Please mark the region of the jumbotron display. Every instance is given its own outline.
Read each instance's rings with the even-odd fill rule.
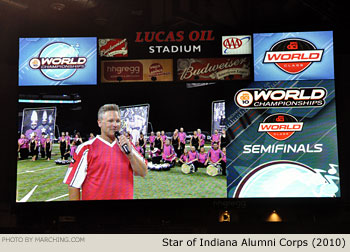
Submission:
[[[18,159],[17,166],[17,202],[30,202],[84,200],[102,200],[220,198],[339,198],[341,194],[338,152],[333,49],[333,31],[316,32],[268,33],[252,34],[254,46],[254,64],[250,64],[250,59],[247,55],[222,58],[222,48],[218,46],[216,56],[209,58],[205,54],[195,59],[191,56],[165,59],[154,57],[145,59],[135,54],[135,43],[124,44],[127,51],[120,60],[110,59],[100,52],[102,58],[97,61],[96,38],[20,38],[19,85],[28,95],[32,86],[49,85],[50,92],[73,95],[78,88],[67,85],[88,85],[97,84],[97,70],[100,69],[98,86],[79,86],[80,104],[62,104],[52,108],[48,103],[33,109],[31,104],[21,103],[19,113]],[[213,85],[199,85],[195,88],[187,88],[185,74],[197,64],[202,66],[189,80],[201,84],[209,78],[213,80]],[[113,39],[115,46],[132,38]],[[254,72],[255,81],[250,81],[250,72]],[[230,62],[231,68],[225,69]]]
[[[335,93],[333,80],[323,80],[319,81],[304,81],[253,83],[247,88],[236,93],[236,99],[226,103],[226,111],[228,131],[234,135],[227,147],[227,155],[228,159],[227,166],[228,173],[227,180],[228,197],[232,198],[317,197],[340,197],[339,169],[337,143],[337,129],[335,107]],[[289,104],[296,104],[300,106],[293,106]]]

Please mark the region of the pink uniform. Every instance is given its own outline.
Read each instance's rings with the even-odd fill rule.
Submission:
[[[208,154],[206,153],[199,153],[198,156],[198,161],[203,164],[205,163],[208,157]]]
[[[165,135],[161,135],[161,137],[163,141],[164,144],[167,138],[167,136]]]
[[[212,145],[215,141],[216,142],[219,143],[220,141],[220,134],[213,134],[211,138]]]
[[[201,133],[201,134],[198,135],[199,139],[199,144],[200,146],[204,146],[205,142],[205,135]]]
[[[67,145],[70,145],[71,140],[70,136],[65,136],[65,138],[67,141]]]
[[[72,145],[71,148],[70,152],[70,156],[73,157],[75,152],[77,148],[77,146],[76,145]]]
[[[46,140],[46,138],[42,137],[41,137],[40,141],[42,148],[44,148]]]
[[[25,143],[24,144],[25,148],[29,148],[29,140],[25,138]]]
[[[164,145],[163,148],[163,152],[162,156],[163,160],[168,161],[173,161],[176,157],[176,153],[175,155],[174,149],[172,145]]]
[[[208,152],[209,160],[214,163],[215,163],[223,156],[223,152],[219,149],[215,150],[214,149],[210,149]]]
[[[198,153],[196,150],[195,152],[189,151],[188,154],[189,160],[188,161],[190,162],[196,159],[198,159]]]
[[[189,159],[188,155],[182,154],[180,158],[183,162],[187,163],[189,160]]]
[[[63,182],[73,187],[82,189],[82,200],[99,200],[122,199],[133,199],[133,171],[130,163],[127,157],[120,149],[116,141],[112,143],[107,142],[99,136],[84,143],[79,145],[74,155],[74,161],[68,169]],[[146,162],[143,157],[139,156],[141,158]]]
[[[156,136],[152,135],[154,136],[150,135],[152,136],[149,136],[149,141],[151,144],[154,143]]]
[[[186,136],[187,136],[185,132],[179,132],[178,135],[181,143],[185,144],[186,142]]]
[[[222,161],[226,163],[227,161],[225,153],[222,152]]]
[[[28,142],[29,143],[28,139],[22,138],[21,137],[18,141],[19,145],[20,145],[20,149],[24,149],[29,148]]]

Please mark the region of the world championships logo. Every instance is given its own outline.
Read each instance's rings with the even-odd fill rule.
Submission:
[[[61,81],[67,79],[71,77],[76,73],[78,69],[84,69],[87,62],[87,57],[79,57],[79,43],[74,46],[63,42],[55,42],[47,45],[42,49],[37,57],[32,58],[29,62],[29,66],[33,69],[39,69],[44,76],[49,79],[56,81]]]

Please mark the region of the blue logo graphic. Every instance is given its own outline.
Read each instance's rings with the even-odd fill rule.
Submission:
[[[97,83],[97,53],[96,49],[97,43],[97,38],[24,38],[20,40],[19,80],[19,86],[44,85],[89,85]]]
[[[55,42],[45,47],[40,53],[39,57],[31,59],[29,63],[30,67],[34,69],[40,69],[43,75],[52,80],[58,81],[67,79],[74,75],[78,69],[84,68],[87,61],[86,57],[79,57],[79,51],[73,46],[66,43],[59,42]]]

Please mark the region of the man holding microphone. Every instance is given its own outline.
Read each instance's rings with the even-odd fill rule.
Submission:
[[[124,135],[118,134],[121,127],[121,121],[119,107],[115,104],[106,104],[101,107],[98,112],[98,125],[101,129],[101,135],[80,145],[76,150],[73,157],[74,162],[70,164],[63,182],[69,185],[68,191],[70,200],[102,200],[125,199],[133,199],[133,175],[138,176],[145,177],[147,173],[147,162]]]

